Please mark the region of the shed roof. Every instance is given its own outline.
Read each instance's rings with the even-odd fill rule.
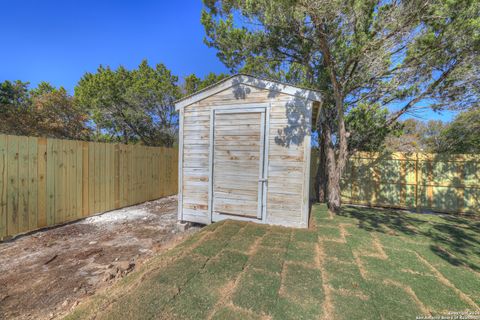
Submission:
[[[219,92],[239,84],[243,84],[262,89],[264,89],[286,94],[314,101],[321,102],[321,96],[320,92],[313,90],[290,85],[288,84],[277,81],[260,78],[245,74],[236,74],[222,80],[199,91],[176,101],[175,103],[175,107],[177,111],[185,107]]]

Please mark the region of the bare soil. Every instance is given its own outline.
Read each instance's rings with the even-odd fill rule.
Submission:
[[[146,261],[150,257],[172,246],[186,235],[198,231],[198,227],[191,228],[184,232],[178,232],[175,227],[177,202],[176,197],[169,197],[113,211],[61,226],[36,232],[0,244],[0,319],[54,319],[66,314],[82,300],[100,290],[111,285]]]

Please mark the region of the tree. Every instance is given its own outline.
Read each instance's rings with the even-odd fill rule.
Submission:
[[[0,83],[0,132],[5,134],[26,135],[30,134],[33,130],[32,127],[36,122],[33,117],[29,92],[28,87],[30,83],[20,81],[10,82],[9,80]]]
[[[194,93],[216,83],[228,77],[228,75],[223,73],[217,74],[212,72],[206,75],[203,79],[199,78],[194,74],[188,75],[190,76],[185,77],[183,86],[183,90],[185,95],[189,95]]]
[[[41,82],[38,87],[30,91],[32,106],[37,119],[36,128],[36,135],[60,138],[83,140],[89,140],[92,131],[87,126],[88,115],[75,104],[73,99],[62,86],[58,89],[45,82]]]
[[[358,140],[357,133],[347,131],[346,116],[361,106],[381,107],[399,105],[395,113],[390,116],[384,126],[391,126],[402,115],[428,105],[436,109],[449,108],[463,108],[477,102],[479,97],[479,86],[480,8],[475,0],[432,1],[428,0],[403,1],[357,0],[344,1],[324,0],[258,0],[246,1],[224,0],[203,0],[206,6],[201,19],[206,31],[206,44],[218,50],[218,56],[232,71],[241,70],[303,85],[322,91],[324,95],[320,125],[322,134],[328,173],[328,202],[330,209],[336,211],[341,207],[340,182],[349,153],[349,140]]]
[[[459,114],[446,128],[441,131],[439,139],[441,142],[438,148],[438,152],[453,153],[471,153],[476,154],[480,153],[480,108],[477,107]]]
[[[430,120],[426,122],[411,118],[399,123],[401,129],[397,135],[391,135],[386,138],[386,150],[392,152],[417,152],[438,153],[445,152],[445,142],[442,137],[443,133],[448,126],[448,124],[440,120]]]
[[[373,105],[359,104],[356,108],[352,109],[346,116],[345,120],[347,129],[351,137],[348,141],[348,150],[351,154],[357,151],[378,152],[385,148],[385,140],[387,136],[399,136],[402,131],[402,125],[396,121],[388,125],[386,124],[391,121],[389,117],[389,112],[387,108],[381,107],[377,104]]]
[[[75,88],[75,98],[79,106],[88,111],[96,126],[97,136],[106,135],[111,140],[118,140],[128,144],[139,142],[146,145],[155,146],[173,146],[175,141],[178,127],[178,117],[174,108],[174,101],[180,97],[181,93],[177,84],[178,78],[172,74],[163,64],[157,64],[154,68],[149,66],[145,59],[135,70],[128,70],[123,67],[113,70],[108,67],[100,66],[96,73],[86,73]]]
[[[12,82],[6,81],[0,84],[0,128],[2,133],[9,134],[35,136],[41,136],[61,138],[87,140],[91,132],[86,125],[87,115],[79,110],[73,103],[73,99],[64,88],[56,88],[45,82],[41,82],[35,89],[29,89],[29,83],[18,81]]]

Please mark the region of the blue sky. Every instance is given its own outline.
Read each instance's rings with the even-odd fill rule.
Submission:
[[[56,86],[63,86],[72,93],[75,85],[85,72],[94,72],[100,64],[116,67],[123,65],[128,68],[134,68],[144,59],[148,59],[150,64],[163,63],[175,74],[182,77],[192,73],[202,76],[210,72],[224,72],[228,71],[217,58],[215,50],[203,45],[204,31],[200,21],[202,2],[198,0],[166,1],[162,0],[112,1],[93,0],[74,1],[56,0],[32,1],[0,0],[0,31],[2,35],[0,55],[0,81],[9,80],[17,80],[28,81],[34,86],[41,81],[47,81]],[[453,113],[446,112],[441,115],[428,111],[421,118],[451,120]]]
[[[0,0],[0,28],[2,35],[0,55],[0,81],[18,79],[30,82],[34,85],[43,80],[48,81],[57,86],[61,85],[71,91],[82,75],[88,71],[93,72],[100,64],[114,66],[123,65],[129,68],[134,68],[144,59],[148,59],[150,64],[163,63],[177,75],[184,76],[193,73],[203,75],[211,71],[226,73],[226,69],[216,57],[216,52],[203,44],[204,31],[200,21],[202,2],[193,0],[171,1],[138,0],[134,1],[90,1],[12,1]]]

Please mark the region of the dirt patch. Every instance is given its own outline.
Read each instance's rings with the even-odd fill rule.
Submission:
[[[177,232],[175,227],[177,216],[177,204],[176,197],[170,197],[134,206],[109,212],[66,225],[41,231],[0,244],[0,318],[9,319],[53,319],[63,315],[74,307],[82,300],[104,287],[109,286],[144,262],[153,255],[171,246],[186,235],[198,231],[198,227],[190,228],[184,233]]]

